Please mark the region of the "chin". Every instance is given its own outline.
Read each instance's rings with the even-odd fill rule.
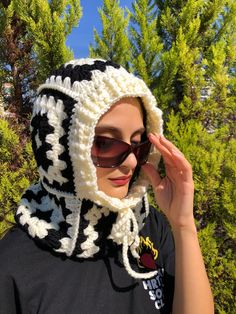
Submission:
[[[128,187],[124,186],[126,187],[121,186],[123,187],[117,187],[115,188],[113,187],[106,190],[103,190],[104,193],[111,197],[118,198],[118,199],[122,199],[126,197],[128,192]]]

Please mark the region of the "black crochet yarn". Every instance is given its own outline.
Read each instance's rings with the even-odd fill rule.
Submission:
[[[80,82],[84,80],[90,81],[92,76],[92,71],[97,70],[103,72],[105,71],[107,66],[111,66],[118,69],[121,67],[117,64],[111,61],[107,61],[97,60],[92,65],[88,64],[80,65],[73,66],[72,64],[67,65],[63,65],[58,69],[52,73],[52,76],[56,76],[55,77],[59,76],[62,78],[62,82],[66,77],[69,77],[71,81],[71,85],[72,84],[76,81]]]
[[[67,181],[66,183],[60,184],[54,180],[51,184],[45,177],[42,181],[48,185],[59,190],[71,193],[74,193],[75,189],[73,179],[73,174],[72,163],[69,154],[69,144],[68,142],[69,130],[73,113],[73,111],[76,101],[70,97],[58,91],[48,89],[44,89],[40,94],[40,96],[53,97],[56,103],[60,100],[64,103],[64,111],[68,117],[62,121],[62,127],[66,133],[59,139],[59,143],[66,149],[57,158],[66,162],[66,169],[62,170],[61,174]],[[39,113],[34,116],[31,121],[31,126],[32,130],[31,135],[32,141],[32,145],[35,157],[38,167],[42,167],[47,173],[48,167],[53,165],[52,160],[47,158],[47,152],[52,149],[52,145],[46,142],[46,136],[54,133],[54,129],[49,123],[47,114],[41,114]],[[41,147],[37,147],[36,141],[36,137],[37,133],[42,143]]]

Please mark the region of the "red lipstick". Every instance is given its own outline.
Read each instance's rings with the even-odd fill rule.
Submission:
[[[126,185],[128,182],[129,184],[129,182],[131,178],[131,176],[120,176],[122,177],[112,178],[108,179],[112,181],[112,183],[113,183],[118,186]]]

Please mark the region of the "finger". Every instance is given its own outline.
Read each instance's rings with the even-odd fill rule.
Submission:
[[[153,142],[154,146],[155,144],[159,147],[165,152],[167,153],[168,151],[171,155],[171,153],[173,149],[177,151],[181,154],[183,155],[181,151],[171,142],[168,140],[162,135],[150,133],[149,136],[149,137]]]
[[[160,183],[162,179],[161,178],[158,172],[152,164],[148,163],[147,163],[142,166],[142,169],[147,176],[151,183],[153,187],[157,187]]]
[[[163,136],[161,135],[157,135],[156,139],[159,138],[159,142],[157,139],[156,142],[158,146],[163,152],[163,153],[167,153],[165,155],[169,157],[169,158],[174,157],[174,159],[176,159],[175,157],[179,157],[184,168],[189,168],[190,164],[181,151],[173,144]],[[150,134],[151,136],[153,135],[151,134]]]
[[[171,158],[171,153],[168,149],[164,147],[162,143],[160,143],[160,137],[159,135],[155,135],[151,133],[148,135],[149,139],[153,145],[157,148],[163,157]]]
[[[149,134],[149,138],[152,143],[158,150],[162,156],[164,160],[165,165],[168,165],[170,167],[176,167],[176,166],[173,159],[172,151],[168,150],[161,142],[160,144],[160,137],[159,135],[155,135],[151,133]]]
[[[160,137],[160,142],[169,152],[173,152],[171,151],[174,150],[178,152],[183,155],[181,151],[171,142],[162,135]]]
[[[184,180],[188,181],[192,180],[192,169],[191,165],[184,156],[183,154],[178,151],[174,149],[172,150],[172,154],[174,157],[174,161],[177,166],[178,167],[176,167],[179,174],[180,175],[181,175]]]
[[[192,168],[190,164],[180,150],[177,149],[176,146],[169,141],[163,136],[158,135],[150,133],[150,135],[149,133],[150,139],[162,155],[165,163],[168,166],[166,170],[167,170],[168,173],[170,169],[171,177],[172,176],[176,177],[176,175],[180,178],[184,180],[192,180]],[[169,170],[168,168],[169,166],[170,168]]]

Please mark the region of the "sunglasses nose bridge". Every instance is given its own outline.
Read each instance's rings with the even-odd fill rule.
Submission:
[[[130,146],[128,148],[127,146],[127,151],[124,157],[123,162],[128,158],[129,155],[130,157],[130,154],[133,154],[135,158],[137,163],[139,163],[138,148],[136,147],[131,146],[133,145],[127,144],[128,145]]]
[[[135,168],[136,167],[138,163],[138,159],[135,153],[135,152],[134,148],[130,145],[129,149],[128,147],[126,152],[123,156],[122,160],[120,164],[121,165],[131,168]]]
[[[127,143],[124,143],[128,146],[126,146],[127,148],[125,155],[124,153],[123,162],[132,152],[134,154],[136,159],[137,159],[136,154],[134,152],[134,147],[131,147],[133,146]]]
[[[131,144],[130,147],[130,153],[132,153],[136,156],[135,157],[137,160],[138,162],[137,149],[137,148],[132,146]]]

